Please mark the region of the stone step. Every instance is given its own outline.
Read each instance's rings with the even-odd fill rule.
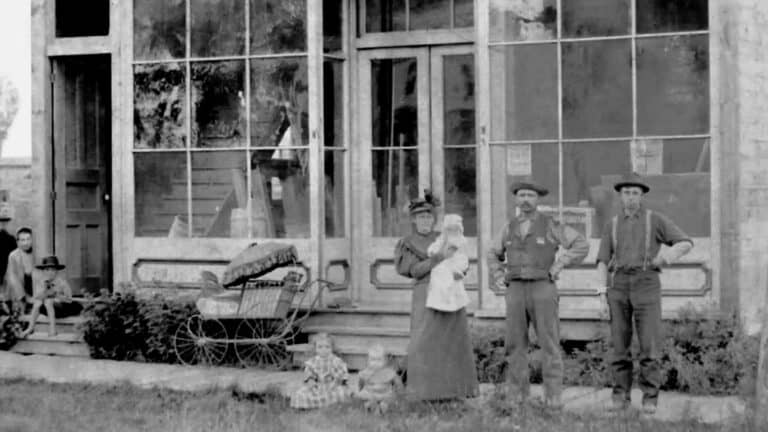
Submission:
[[[84,318],[80,316],[61,318],[56,320],[57,333],[71,333],[78,334],[79,332],[77,328],[84,320]],[[47,333],[49,320],[47,316],[41,314],[36,321],[35,329],[36,333]],[[32,315],[24,315],[20,317],[21,321],[28,323]]]
[[[335,348],[335,354],[342,358],[345,362],[349,370],[354,371],[358,371],[364,369],[367,365],[367,346],[361,347],[351,347],[343,349]],[[302,366],[304,362],[314,356],[314,348],[313,344],[297,344],[288,346],[288,350],[293,353],[293,363],[297,366]],[[394,365],[400,364],[406,355],[406,349],[389,352],[390,363]]]
[[[60,333],[55,336],[49,336],[44,332],[37,331],[24,339],[18,341],[9,351],[22,354],[34,354],[63,356],[80,357],[89,357],[89,351],[87,346],[79,335],[72,333]]]
[[[317,333],[325,332],[331,335],[335,349],[340,352],[356,352],[362,350],[366,352],[369,347],[375,344],[380,344],[387,353],[396,353],[405,352],[410,338],[408,329],[394,328],[358,327],[330,326],[305,326],[302,331],[309,335],[309,340],[313,341]]]

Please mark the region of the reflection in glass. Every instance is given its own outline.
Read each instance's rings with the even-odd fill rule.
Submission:
[[[421,30],[450,28],[451,22],[451,0],[409,0],[409,30]]]
[[[563,192],[564,216],[569,224],[584,234],[594,238],[599,238],[603,227],[615,212],[614,203],[617,196],[613,189],[613,176],[625,174],[632,171],[630,145],[628,141],[609,141],[611,142],[577,143],[563,143]]]
[[[588,37],[605,36],[626,35],[630,33],[630,0],[569,0],[562,3],[563,37]]]
[[[708,0],[636,0],[637,22],[637,33],[653,33],[704,30],[708,29]]]
[[[629,40],[609,40],[605,41],[563,43],[562,48],[563,99],[562,103],[563,115],[563,133],[566,138],[577,138],[627,136],[632,134],[632,111],[631,52]]]
[[[287,154],[279,150],[265,150],[251,152],[251,186],[253,237],[260,238],[308,238],[310,233],[309,212],[309,171],[306,162],[308,150],[300,149]]]
[[[151,0],[133,0],[133,46],[135,60],[148,60],[178,58],[185,56],[185,33],[186,9],[184,0],[167,0],[163,1]]]
[[[365,33],[401,31],[406,31],[406,4],[405,0],[365,0]]]
[[[192,234],[197,237],[240,238],[248,238],[247,221],[247,180],[246,176],[247,156],[246,151],[221,151],[209,152],[191,152],[192,212]]]
[[[343,95],[343,61],[327,59],[323,62],[324,67],[323,76],[324,83],[323,94],[324,114],[323,118],[324,122],[324,147],[344,147],[343,124],[344,124]]]
[[[557,47],[553,44],[532,44],[515,46],[491,47],[490,54],[491,105],[495,108],[491,112],[491,139],[495,141],[535,139],[556,139],[558,134],[557,73]]]
[[[308,145],[308,78],[306,57],[294,57],[275,59],[251,59],[251,147],[279,147]]]
[[[519,41],[552,40],[557,37],[557,0],[540,0],[536,2],[501,0],[490,0],[490,21],[489,38],[491,42],[506,41]]]
[[[153,152],[151,153],[134,153],[135,228],[136,236],[143,237],[188,237],[187,165],[186,152],[177,152],[169,153]]]
[[[245,108],[244,61],[225,61],[223,62],[206,62],[192,63],[191,68],[192,80],[191,99],[193,104],[192,115],[192,147],[226,147],[245,146]]]
[[[342,51],[342,30],[343,18],[342,16],[343,10],[341,1],[325,1],[323,4],[323,52],[325,53]]]
[[[346,151],[340,150],[326,150],[324,154],[325,217],[325,233],[326,237],[345,237],[345,202],[344,197],[345,183],[344,172]]]
[[[417,101],[418,96],[417,85],[417,64],[415,58],[403,58],[399,59],[382,59],[372,60],[372,70],[371,85],[372,91],[373,147],[416,146],[418,142]]]
[[[465,235],[472,237],[477,236],[477,201],[476,178],[476,156],[474,148],[446,148],[444,152],[444,191],[445,195],[444,208],[445,213],[453,213],[460,214],[463,218]]]
[[[306,0],[250,0],[250,54],[282,53],[291,52],[305,52],[307,44],[306,22],[307,18],[307,9]]]
[[[663,140],[663,171],[666,173],[695,173],[710,172],[711,168],[710,155],[710,142],[709,138],[692,138],[690,139],[667,139]]]
[[[244,0],[190,0],[191,28],[191,52],[193,57],[208,57],[234,55],[245,55],[245,39]]]
[[[444,66],[443,71],[444,83],[443,96],[444,118],[444,135],[445,145],[475,144],[475,136],[474,57],[471,53],[464,55],[449,55],[443,57]]]
[[[134,86],[134,147],[139,149],[154,148],[186,148],[185,113],[185,69],[183,64],[177,63],[165,63],[154,65],[134,65]]]
[[[550,213],[557,208],[559,200],[559,190],[558,167],[559,162],[558,143],[535,143],[533,144],[496,145],[490,146],[491,176],[494,180],[491,185],[491,194],[493,198],[491,206],[491,212],[492,232],[495,236],[509,219],[515,215],[516,205],[515,200],[510,188],[516,182],[530,175],[543,186],[549,190],[549,194],[539,199],[540,210]]]
[[[389,150],[372,151],[372,172],[374,187],[374,193],[371,204],[373,208],[373,235],[379,237],[400,237],[408,234],[412,231],[408,214],[402,210],[410,198],[419,196],[418,171],[418,153],[416,149],[402,150],[389,149]]]
[[[637,39],[637,90],[638,134],[667,135],[697,133],[707,133],[709,129],[709,58],[708,53],[709,35],[697,35]]]
[[[454,21],[453,28],[460,28],[473,27],[474,23],[474,0],[454,0]]]

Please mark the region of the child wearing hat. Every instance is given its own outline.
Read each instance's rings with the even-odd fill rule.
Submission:
[[[32,315],[27,329],[22,334],[23,338],[34,332],[35,324],[40,313],[47,315],[49,323],[49,336],[56,336],[56,318],[78,314],[82,308],[80,304],[72,301],[72,291],[70,285],[58,272],[66,267],[59,263],[57,256],[49,256],[42,259],[42,263],[35,267],[42,273],[33,283],[33,300]]]

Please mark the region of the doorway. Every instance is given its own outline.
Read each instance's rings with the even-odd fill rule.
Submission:
[[[110,55],[93,55],[89,56],[58,57],[51,59],[52,82],[52,146],[53,194],[53,249],[66,266],[66,276],[72,287],[74,295],[97,294],[102,288],[111,289],[112,281],[110,197],[111,138]]]
[[[405,207],[410,199],[422,195],[425,189],[430,189],[444,202],[439,217],[446,213],[457,213],[463,216],[471,263],[477,260],[477,239],[474,47],[470,45],[434,47],[380,49],[361,52],[359,58],[360,109],[359,114],[360,150],[356,158],[360,168],[354,172],[361,177],[355,179],[356,214],[361,216],[357,233],[361,247],[358,254],[359,296],[362,302],[386,306],[403,307],[410,303],[410,281],[398,275],[394,268],[394,249],[398,239],[411,232],[411,223]],[[476,266],[472,264],[467,283],[476,278]]]

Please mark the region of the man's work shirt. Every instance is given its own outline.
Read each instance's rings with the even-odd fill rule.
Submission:
[[[658,254],[662,244],[669,246],[682,242],[688,242],[692,244],[692,240],[673,222],[666,216],[655,211],[651,212],[650,227],[650,241],[646,252],[646,208],[642,206],[635,212],[624,211],[617,217],[616,242],[616,251],[614,248],[612,235],[612,220],[608,221],[602,233],[599,251],[597,258],[598,262],[609,264],[614,258],[613,270],[636,270],[643,269],[644,265],[650,266],[652,261]]]
[[[564,251],[556,260],[555,265],[562,268],[572,264],[577,264],[585,258],[589,251],[589,244],[582,234],[566,224],[562,224],[552,220],[549,224],[547,231],[547,236],[551,242],[560,246]],[[510,224],[506,223],[496,238],[487,256],[491,275],[497,275],[504,271],[504,263],[506,251],[504,240],[508,237]],[[529,233],[533,221],[540,215],[537,211],[528,216],[521,214],[516,217],[519,230],[516,234],[523,238]]]

